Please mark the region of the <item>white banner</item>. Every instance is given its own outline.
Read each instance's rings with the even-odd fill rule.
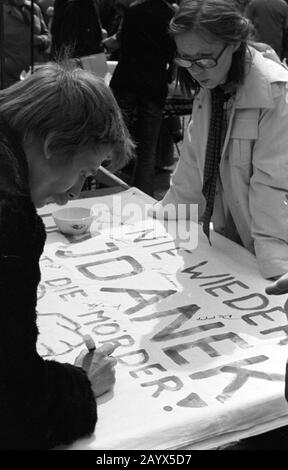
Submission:
[[[113,232],[107,224],[117,196],[123,205],[134,203],[140,206],[152,201],[133,188],[118,195],[76,201],[70,204],[85,207],[90,206],[96,214],[99,203],[107,205],[107,213],[102,212],[92,225],[90,234],[66,237],[57,231],[49,211],[57,207],[47,206],[40,211],[47,226],[48,237],[41,263],[42,279],[39,288],[38,313],[39,336],[38,351],[44,358],[72,363],[83,347],[83,335],[90,333],[98,346],[110,341],[117,345],[114,355],[118,360],[115,389],[98,400],[99,419],[94,437],[77,441],[71,448],[96,449],[165,449],[213,447],[219,438],[223,441],[247,436],[288,422],[288,405],[284,397],[285,362],[288,355],[288,326],[285,308],[286,296],[265,296],[265,288],[269,283],[259,274],[255,258],[243,248],[216,234],[211,234],[212,248],[199,229],[199,238],[191,240],[191,246],[182,247],[163,222],[150,219],[124,222],[120,213],[115,214]],[[176,234],[185,221],[174,222]],[[190,222],[191,232],[196,233],[199,226]]]

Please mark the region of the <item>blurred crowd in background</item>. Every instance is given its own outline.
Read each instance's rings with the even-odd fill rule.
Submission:
[[[168,97],[175,92],[175,69],[173,63],[175,52],[175,45],[167,31],[169,22],[181,1],[165,0],[34,0],[33,16],[31,16],[31,0],[3,0],[3,29],[0,43],[1,59],[1,88],[7,87],[19,80],[25,78],[26,73],[41,63],[51,60],[58,60],[65,55],[75,59],[103,52],[108,60],[118,62],[110,85],[124,116],[125,121],[137,145],[137,158],[120,172],[119,176],[129,184],[136,186],[151,196],[157,197],[157,184],[155,177],[159,172],[168,171],[168,179],[165,184],[169,186],[169,174],[175,166],[175,143],[182,142],[184,122],[178,109],[167,116],[165,109]],[[243,14],[250,19],[254,27],[254,40],[271,46],[281,61],[285,62],[288,55],[288,6],[286,0],[234,0]],[[187,114],[187,108],[182,113]]]

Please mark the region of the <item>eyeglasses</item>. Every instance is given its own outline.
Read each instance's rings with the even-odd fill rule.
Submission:
[[[195,66],[199,68],[200,69],[208,69],[213,68],[217,65],[220,58],[224,52],[227,46],[225,45],[224,47],[216,58],[211,57],[195,59],[196,60],[185,58],[179,57],[175,57],[174,60],[175,64],[183,68],[191,69]]]

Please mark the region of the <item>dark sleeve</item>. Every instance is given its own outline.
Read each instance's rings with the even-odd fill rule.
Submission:
[[[60,35],[61,31],[61,24],[63,16],[63,12],[65,3],[68,0],[55,0],[54,5],[54,9],[51,27],[51,42],[52,40],[51,49],[51,57],[52,59],[56,57],[59,52],[61,45],[61,39]]]
[[[63,52],[63,48],[70,46],[73,50],[73,48],[79,39],[79,29],[81,12],[78,13],[77,4],[70,3],[66,0],[56,0],[54,6],[54,11],[52,23],[51,27],[52,43],[52,53],[57,57],[58,54]]]
[[[287,359],[286,365],[285,380],[285,396],[287,402],[288,400],[288,361]]]
[[[92,433],[97,419],[95,400],[87,377],[82,369],[68,364],[61,364],[54,361],[44,361],[36,351],[37,332],[36,318],[37,286],[40,280],[39,259],[43,245],[43,239],[38,245],[42,226],[29,197],[10,195],[1,191],[4,183],[0,182],[0,346],[0,449],[43,449],[62,444],[67,444],[78,438]]]
[[[282,55],[281,59],[285,59],[284,58],[288,59],[288,10],[287,13],[286,12],[283,28],[283,38],[282,51]]]
[[[59,5],[54,11],[53,19],[51,27],[52,41],[52,52],[57,55],[57,54],[61,53],[62,49],[68,46],[75,47],[76,42],[79,41],[78,34],[79,36],[79,16],[75,10],[75,6],[69,4],[61,7]],[[65,13],[63,12],[65,7]]]
[[[102,39],[102,33],[99,19],[93,6],[94,5],[87,5],[84,9],[82,3],[79,2],[75,3],[68,3],[65,9],[65,14],[59,27],[58,36],[58,45],[60,48],[69,46],[72,52],[73,57],[79,57],[102,51],[101,43]]]
[[[50,45],[51,39],[49,33],[48,28],[45,21],[40,7],[36,4],[34,7],[36,8],[36,13],[39,19],[41,31],[40,30],[40,35],[42,43],[41,48],[43,51],[47,50]]]

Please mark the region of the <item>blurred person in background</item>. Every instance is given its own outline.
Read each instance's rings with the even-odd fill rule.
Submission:
[[[51,34],[51,30],[54,14],[54,6],[49,6],[46,11],[47,22],[47,26],[50,34]],[[49,52],[50,54],[50,49]]]
[[[251,0],[235,0],[236,5],[241,13],[244,14],[245,14],[246,9],[249,4]]]
[[[103,41],[103,45],[107,54],[108,54],[109,59],[115,61],[119,60],[121,53],[121,33],[124,15],[126,10],[135,0],[113,0],[113,12],[110,11],[112,16],[110,16],[110,23],[107,28],[107,37]],[[100,15],[102,11],[105,16],[105,10],[103,4],[107,4],[105,0],[98,0],[100,3]]]
[[[131,3],[125,11],[120,35],[121,49],[120,57],[110,82],[110,86],[123,113],[124,118],[129,129],[132,134],[136,144],[136,159],[135,164],[123,170],[122,177],[130,184],[135,186],[153,197],[154,192],[154,178],[157,146],[162,120],[162,115],[168,91],[168,83],[170,78],[168,69],[175,51],[175,45],[168,33],[168,26],[174,12],[170,2],[163,0],[138,0]]]
[[[48,22],[49,16],[48,18],[47,12],[48,8],[53,7],[54,7],[54,0],[35,0],[35,1],[40,7],[46,23],[48,26]]]
[[[245,10],[245,16],[251,20],[255,29],[254,38],[255,41],[267,44],[271,46],[277,54],[281,60],[288,57],[288,4],[283,0],[250,0],[250,1]]]
[[[69,55],[73,58],[95,54],[103,51],[104,49],[102,44],[103,34],[97,0],[55,0],[54,5],[54,12],[51,27],[52,42],[51,51],[51,59],[56,58],[62,54],[64,50],[69,50]]]
[[[113,34],[115,30],[115,22],[117,22],[116,18],[118,13],[117,10],[117,4],[119,0],[97,0],[100,17],[102,26],[107,32],[108,37],[109,36]]]
[[[20,75],[23,70],[27,72],[32,62],[31,57],[31,2],[28,0],[5,0],[4,5],[4,56],[6,87],[20,80]],[[48,60],[48,51],[50,44],[50,36],[43,15],[39,6],[35,2],[33,14],[34,15],[33,56],[33,63],[42,63]]]

